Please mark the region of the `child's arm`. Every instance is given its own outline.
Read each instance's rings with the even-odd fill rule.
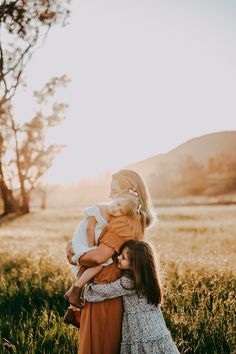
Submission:
[[[95,244],[95,229],[97,221],[95,217],[93,216],[89,216],[87,219],[87,226],[86,230],[88,243],[89,247],[93,247]]]
[[[92,284],[94,283],[89,284],[87,288],[85,289],[84,296],[85,300],[89,302],[99,302],[103,301],[107,299],[110,299],[118,297],[125,295],[131,295],[135,294],[135,289],[134,289],[132,280],[126,277],[122,277],[114,282],[107,284]]]
[[[72,245],[72,241],[69,241],[66,246],[66,253],[68,262],[73,265],[77,265],[77,261],[73,260],[74,254],[75,256]]]

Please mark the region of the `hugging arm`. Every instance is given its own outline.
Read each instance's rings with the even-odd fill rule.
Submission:
[[[104,263],[115,254],[115,250],[110,247],[102,243],[97,247],[97,248],[88,252],[80,257],[79,260],[80,265],[90,267],[88,266],[93,266],[98,265]]]
[[[98,265],[104,263],[115,254],[115,251],[111,248],[107,246],[104,244],[100,244],[97,248],[88,252],[80,257],[79,260],[80,265],[88,267]],[[66,249],[67,258],[70,264],[77,265],[78,265],[78,263],[74,261],[74,258],[75,254],[74,254],[71,241],[70,240],[67,244]]]
[[[122,277],[114,282],[107,284],[96,284],[90,283],[85,290],[84,295],[85,300],[89,302],[99,302],[103,301],[107,299],[111,299],[122,296],[127,295],[131,295],[135,294],[135,290],[134,290],[132,285],[133,285],[132,281],[125,277]]]

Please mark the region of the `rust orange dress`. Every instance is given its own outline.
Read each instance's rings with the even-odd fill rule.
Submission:
[[[106,300],[102,302],[94,303],[86,303],[82,312],[79,337],[79,354],[119,354],[120,350],[122,317],[123,313],[122,297],[118,297],[118,298]],[[99,239],[99,243],[103,243],[114,250],[114,255],[118,252],[119,248],[128,240],[143,240],[143,232],[139,216],[132,217],[122,216],[111,220],[111,221],[103,231]],[[114,281],[121,276],[119,268],[118,269],[116,256],[112,264],[103,268],[99,274],[93,280],[94,283],[109,283]]]

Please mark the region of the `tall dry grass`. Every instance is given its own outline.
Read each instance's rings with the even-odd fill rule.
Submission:
[[[157,209],[158,221],[148,232],[146,238],[153,243],[159,255],[164,291],[164,299],[163,310],[168,326],[181,353],[217,354],[232,353],[236,349],[235,336],[236,331],[235,312],[235,291],[236,287],[235,264],[236,208],[232,206],[218,206],[213,207],[181,207]],[[81,216],[81,211],[73,210],[61,211],[50,210],[43,212],[37,212],[2,225],[0,229],[0,280],[0,353],[77,353],[78,332],[71,327],[67,327],[62,320],[67,304],[62,296],[72,280],[65,258],[65,246]]]

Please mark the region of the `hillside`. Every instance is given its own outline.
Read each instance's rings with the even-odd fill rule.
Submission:
[[[209,134],[194,138],[180,145],[166,154],[156,155],[148,159],[129,165],[128,167],[135,170],[140,173],[145,177],[147,177],[154,173],[156,173],[160,167],[164,165],[168,165],[171,170],[171,164],[173,164],[172,172],[174,173],[177,166],[183,162],[189,155],[197,162],[205,165],[210,157],[222,154],[234,156],[236,161],[236,131],[226,131],[224,132],[220,132]]]
[[[227,132],[219,132],[197,137],[186,142],[165,154],[154,156],[146,160],[133,164],[128,167],[137,171],[145,178],[151,194],[153,198],[172,198],[198,195],[199,196],[211,196],[224,195],[230,193],[236,193],[236,131],[229,131]]]
[[[197,196],[206,197],[226,196],[227,198],[231,195],[236,196],[236,131],[229,131],[210,134],[194,138],[180,145],[166,154],[157,155],[125,167],[133,169],[140,173],[144,178],[150,191],[152,199],[157,202],[162,199],[169,200],[174,203],[173,198],[177,198]],[[111,173],[106,173],[96,178],[83,181],[75,185],[51,186],[47,188],[47,206],[52,207],[73,207],[89,205],[95,202],[108,199],[109,191],[109,185],[111,178]],[[35,195],[33,205],[39,205],[41,196],[39,192],[39,196]]]
[[[184,156],[191,155],[197,162],[206,163],[209,157],[221,154],[232,155],[232,154],[236,157],[236,131],[227,131],[225,132],[220,132],[209,134],[194,138],[182,144],[167,154],[173,158],[179,157],[180,158]]]

